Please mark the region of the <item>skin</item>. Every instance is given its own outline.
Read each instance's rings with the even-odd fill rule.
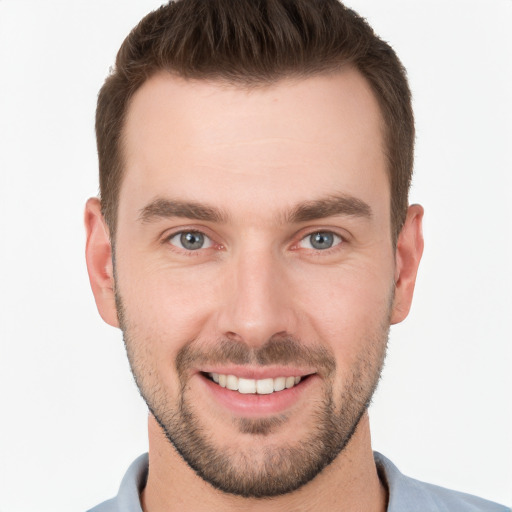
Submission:
[[[119,197],[115,277],[108,231],[97,198],[90,199],[86,205],[87,261],[93,291],[101,317],[112,326],[119,326],[114,290],[122,297],[131,364],[147,389],[158,390],[159,398],[177,405],[182,391],[175,365],[180,350],[188,345],[206,350],[214,349],[221,339],[235,340],[254,352],[282,333],[296,337],[307,348],[326,350],[336,363],[331,381],[335,409],[339,411],[360,362],[366,362],[360,385],[369,389],[379,374],[390,324],[402,321],[408,315],[423,244],[421,225],[423,210],[419,205],[410,206],[395,251],[391,238],[389,185],[381,129],[383,123],[378,104],[364,78],[353,69],[332,75],[285,81],[250,90],[207,81],[186,81],[163,73],[150,78],[135,95],[129,108],[125,129],[125,172]],[[173,510],[351,510],[382,511],[386,509],[386,490],[379,480],[372,455],[368,415],[364,412],[351,439],[331,464],[299,490],[270,499],[244,498],[219,491],[196,475],[171,445],[153,415],[149,416],[150,473],[142,498],[143,510],[154,512]],[[207,391],[198,366],[186,369],[184,393],[216,447],[251,455],[256,467],[262,463],[265,447],[300,446],[315,427],[314,406],[324,398],[328,379],[320,367],[307,369],[316,374],[285,412],[286,420],[268,435],[241,434],[236,419],[269,417],[257,407],[242,413],[227,408]],[[157,199],[192,202],[212,209],[224,218],[198,219],[196,214],[156,215],[149,207]],[[368,206],[367,213],[350,214],[345,208],[293,216],[299,206],[312,201],[324,201],[334,196]],[[191,252],[179,246],[179,231],[202,231],[211,241],[205,248]],[[322,251],[311,247],[309,235],[318,231],[336,234],[332,248]]]

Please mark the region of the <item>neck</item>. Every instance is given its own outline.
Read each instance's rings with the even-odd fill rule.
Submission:
[[[366,412],[362,418],[351,440],[335,460],[310,482],[294,492],[274,498],[261,499],[245,498],[223,493],[201,479],[185,462],[166,438],[160,427],[150,414],[149,421],[149,471],[147,483],[141,497],[141,502],[144,512],[169,512],[186,510],[192,512],[222,510],[226,512],[237,511],[265,512],[322,510],[326,512],[352,511],[385,512],[387,505],[387,490],[379,479],[372,452],[368,416]]]

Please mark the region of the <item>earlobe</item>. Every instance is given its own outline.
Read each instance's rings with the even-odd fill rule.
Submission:
[[[393,304],[391,319],[391,323],[394,324],[401,322],[407,317],[411,306],[416,279],[417,272],[423,251],[424,243],[422,230],[423,208],[419,205],[411,205],[408,209],[406,220],[398,238],[396,251],[395,264],[395,294]]]
[[[115,301],[112,251],[109,234],[105,221],[101,212],[101,205],[98,198],[90,198],[86,203],[84,219],[86,231],[86,259],[88,272],[91,286],[99,313],[105,322],[115,327],[119,326]]]

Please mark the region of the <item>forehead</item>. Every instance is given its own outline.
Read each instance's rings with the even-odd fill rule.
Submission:
[[[264,205],[272,209],[331,194],[349,194],[371,202],[372,195],[387,198],[389,194],[382,130],[383,124],[378,104],[366,80],[356,70],[348,69],[336,74],[297,80],[286,79],[264,87],[244,88],[217,82],[186,80],[163,73],[153,76],[135,94],[128,109],[123,144],[124,175],[120,193],[120,221],[124,212],[140,209],[149,200],[166,195],[210,203],[223,202],[226,208],[233,203],[234,194],[238,199],[250,194],[252,206],[256,209]]]

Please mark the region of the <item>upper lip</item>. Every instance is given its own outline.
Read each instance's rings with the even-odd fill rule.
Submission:
[[[202,373],[213,373],[229,375],[233,375],[239,378],[259,380],[271,378],[286,377],[304,377],[316,373],[314,369],[309,369],[287,366],[259,367],[238,366],[228,365],[224,366],[214,365],[210,366],[206,365],[198,371]]]

